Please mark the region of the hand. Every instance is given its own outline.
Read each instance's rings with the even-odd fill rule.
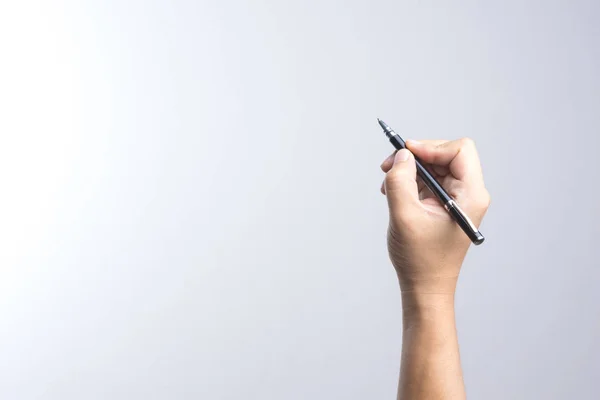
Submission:
[[[490,197],[485,187],[478,155],[473,141],[467,138],[454,141],[407,141],[408,150],[400,150],[386,159],[381,166],[386,175],[381,191],[387,196],[390,216],[388,234],[388,247],[390,258],[397,272],[402,292],[438,294],[453,294],[455,289],[462,262],[471,243],[467,236],[450,216],[439,201],[416,175],[416,167],[413,154],[419,158],[440,183],[478,227],[490,203]]]

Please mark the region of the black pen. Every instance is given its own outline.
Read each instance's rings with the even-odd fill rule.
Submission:
[[[485,239],[478,229],[452,198],[436,180],[433,176],[423,165],[419,159],[415,156],[416,168],[418,174],[425,184],[440,201],[448,212],[476,246],[483,243]],[[379,124],[394,147],[398,150],[406,148],[405,141],[384,122],[378,118]]]

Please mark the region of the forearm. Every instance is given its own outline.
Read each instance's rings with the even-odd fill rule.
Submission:
[[[402,297],[403,315],[403,338],[400,379],[398,393],[398,399],[402,400],[423,399],[465,399],[465,395],[455,323],[454,304],[454,294],[425,294],[403,293]]]

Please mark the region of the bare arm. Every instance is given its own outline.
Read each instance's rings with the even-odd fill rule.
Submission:
[[[403,294],[403,338],[400,379],[398,394],[398,399],[465,399],[465,394],[461,369],[454,314],[453,295],[431,295],[419,298],[409,294]]]

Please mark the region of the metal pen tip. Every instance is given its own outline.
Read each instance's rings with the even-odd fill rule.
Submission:
[[[382,129],[386,132],[390,132],[391,130],[391,129],[385,122],[378,118],[377,117],[378,122]]]

